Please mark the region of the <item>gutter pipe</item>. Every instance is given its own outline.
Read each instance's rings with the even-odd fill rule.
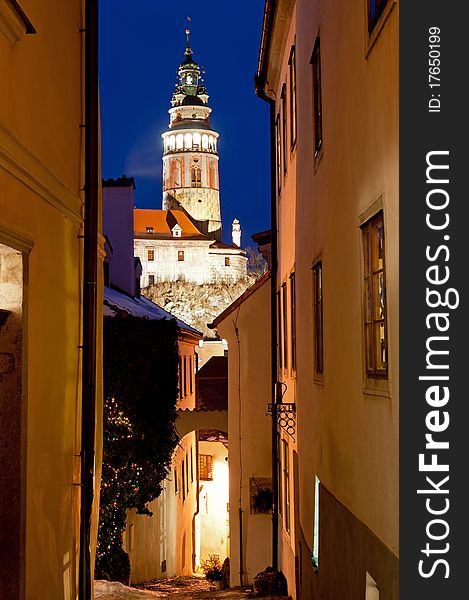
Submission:
[[[98,93],[98,0],[85,0],[85,172],[84,262],[83,303],[83,338],[81,466],[80,538],[79,575],[79,600],[91,600],[92,596],[90,533],[94,488],[96,409],[97,351],[97,300],[99,195],[99,116]]]
[[[265,91],[266,85],[267,58],[269,53],[271,36],[277,0],[266,0],[260,50],[258,71],[255,77],[255,91],[258,97],[268,104],[270,112],[270,199],[272,242],[271,253],[271,370],[272,417],[271,437],[272,453],[272,475],[273,495],[272,518],[272,568],[278,572],[278,547],[279,497],[278,464],[277,420],[278,416],[277,373],[277,309],[276,304],[278,257],[277,226],[276,183],[275,113],[275,99],[269,97]]]

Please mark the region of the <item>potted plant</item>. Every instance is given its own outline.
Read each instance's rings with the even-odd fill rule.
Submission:
[[[222,575],[222,565],[218,556],[219,555],[210,554],[207,560],[203,560],[201,564],[201,568],[205,575],[206,579],[214,583],[216,588],[220,589],[221,585]]]

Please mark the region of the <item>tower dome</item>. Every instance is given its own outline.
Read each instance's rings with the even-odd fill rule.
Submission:
[[[170,119],[168,130],[162,134],[164,146],[163,161],[163,209],[181,209],[185,211],[200,231],[221,242],[221,221],[218,172],[218,133],[211,128],[210,119],[211,109],[208,105],[208,94],[201,76],[202,72],[194,58],[190,42],[190,30],[187,28],[185,56],[178,69],[178,82],[171,98]]]

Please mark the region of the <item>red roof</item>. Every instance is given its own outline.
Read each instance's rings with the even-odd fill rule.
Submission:
[[[184,211],[178,210],[138,209],[134,209],[134,234],[136,238],[174,239],[190,239],[211,240],[201,233],[189,218]],[[174,237],[172,231],[175,225],[179,225],[181,229],[181,236]],[[153,233],[148,232],[148,228],[153,228]]]

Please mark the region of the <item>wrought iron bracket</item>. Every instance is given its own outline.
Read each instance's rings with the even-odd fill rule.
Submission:
[[[278,403],[275,405],[277,414],[277,422],[280,427],[289,435],[294,439],[294,436],[296,432],[296,407],[295,403]],[[271,402],[268,405],[267,415],[272,416],[274,410],[274,406]]]

